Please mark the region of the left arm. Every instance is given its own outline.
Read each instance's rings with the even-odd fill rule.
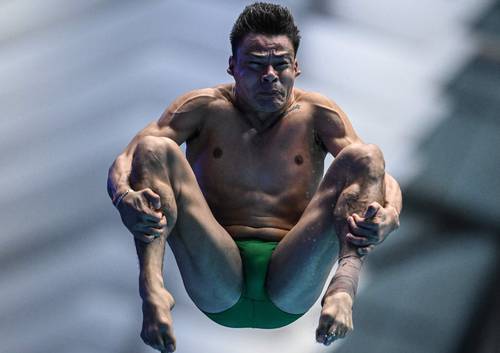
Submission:
[[[355,213],[348,217],[348,221],[351,233],[346,236],[350,243],[358,247],[358,254],[365,255],[371,251],[375,246],[383,241],[388,235],[399,227],[399,217],[402,207],[402,199],[400,187],[393,177],[386,173],[385,176],[385,200],[384,205],[374,202],[369,205],[363,215],[359,215]]]
[[[347,236],[347,239],[358,248],[358,252],[363,255],[369,252],[377,244],[381,242],[393,231],[399,227],[399,217],[402,207],[402,196],[400,188],[395,179],[387,173],[385,173],[384,183],[385,185],[384,204],[382,205],[376,202],[371,203],[362,215],[354,214],[348,218],[351,234]],[[346,115],[334,102],[319,94],[309,92],[308,97],[315,108],[315,129],[320,134],[327,149],[334,157],[344,148],[349,145],[355,143],[363,143],[354,130],[349,120]]]

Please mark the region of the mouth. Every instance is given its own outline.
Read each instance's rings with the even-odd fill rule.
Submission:
[[[281,92],[278,90],[273,90],[269,91],[262,91],[257,94],[266,97],[272,97],[281,95]]]

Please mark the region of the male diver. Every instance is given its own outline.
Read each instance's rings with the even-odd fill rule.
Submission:
[[[352,330],[352,305],[364,256],[398,226],[402,204],[400,188],[395,180],[385,172],[383,155],[378,147],[363,143],[340,108],[331,100],[319,94],[295,88],[293,83],[300,73],[296,56],[301,36],[287,7],[266,3],[256,3],[245,8],[235,23],[230,36],[232,51],[227,71],[235,82],[192,91],[176,99],[159,118],[140,131],[114,162],[109,170],[108,191],[125,225],[134,236],[140,267],[139,284],[143,313],[142,340],[162,353],[176,350],[171,311],[175,301],[163,284],[164,248],[167,240],[174,254],[187,292],[197,307],[214,321],[229,327],[277,328],[287,325],[305,313],[319,297],[334,263],[338,258],[339,266],[322,299],[322,310],[316,334],[317,341],[327,345]],[[324,174],[324,158],[329,152],[336,158]],[[185,142],[186,156],[178,146]]]

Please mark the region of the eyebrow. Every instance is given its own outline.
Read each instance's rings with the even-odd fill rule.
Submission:
[[[254,53],[250,52],[245,54],[245,56],[246,56],[258,59],[263,59],[268,57],[268,54],[260,54],[253,52]],[[291,59],[292,57],[291,53],[287,52],[286,52],[282,54],[273,54],[272,56],[273,60],[274,58],[279,59]]]

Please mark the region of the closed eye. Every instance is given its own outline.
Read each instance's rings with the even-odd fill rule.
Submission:
[[[250,67],[255,68],[260,68],[264,65],[262,63],[258,62],[250,62],[248,63]]]
[[[277,64],[276,63],[275,67],[282,70],[282,69],[286,69],[289,65],[289,63],[287,62],[281,62]]]

